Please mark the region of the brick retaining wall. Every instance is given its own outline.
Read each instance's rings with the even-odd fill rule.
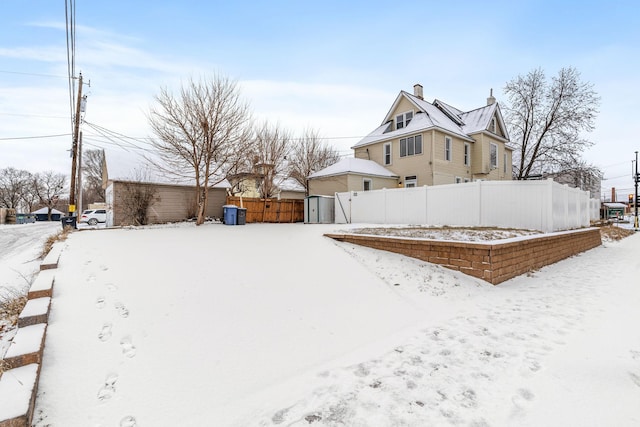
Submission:
[[[401,254],[444,266],[484,280],[495,285],[522,274],[534,270],[596,247],[602,244],[600,232],[598,228],[589,228],[511,239],[507,239],[503,242],[493,241],[489,243],[475,242],[459,242],[353,234],[324,234],[336,240]]]

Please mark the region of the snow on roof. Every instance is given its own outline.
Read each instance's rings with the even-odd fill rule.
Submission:
[[[374,161],[356,158],[345,158],[326,168],[309,175],[308,179],[331,176],[340,175],[348,173],[382,177],[397,178],[398,176]]]
[[[48,209],[47,207],[43,207],[43,208],[37,210],[31,213],[34,214],[48,214]],[[64,213],[56,209],[52,208],[51,213],[54,214],[64,214]]]
[[[463,130],[468,134],[479,132],[487,129],[491,119],[494,115],[497,104],[496,103],[459,114],[464,123]]]
[[[299,182],[292,178],[286,178],[277,183],[278,188],[282,191],[299,192],[305,192],[306,190],[305,189]]]
[[[474,141],[470,134],[487,130],[491,119],[499,109],[497,102],[466,112],[437,99],[430,103],[402,90],[393,105],[398,105],[400,98],[404,97],[414,104],[418,109],[410,123],[406,126],[398,130],[392,130],[393,108],[388,112],[384,123],[351,148],[354,149],[384,140],[436,128],[452,134],[469,141]]]
[[[461,126],[456,123],[439,108],[432,104],[406,92],[402,91],[400,95],[405,97],[417,106],[419,110],[415,113],[413,118],[407,126],[398,130],[391,130],[391,122],[386,122],[368,135],[351,148],[357,148],[391,138],[396,138],[405,135],[416,133],[435,128],[438,128],[466,140],[475,141],[466,134]],[[386,119],[390,119],[388,114]]]
[[[148,158],[152,154],[147,152],[142,152],[136,149],[112,148],[104,150],[107,172],[107,179],[110,181],[127,181],[169,185],[193,186],[195,181],[190,175],[193,171],[186,171],[184,176],[180,177],[167,174],[151,163]],[[226,179],[212,187],[217,188],[231,188],[229,183]]]
[[[626,204],[614,202],[607,202],[603,203],[603,205],[609,208],[626,208],[627,206]]]

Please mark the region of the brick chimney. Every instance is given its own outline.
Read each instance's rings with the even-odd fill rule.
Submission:
[[[495,97],[493,97],[493,89],[490,89],[490,95],[487,99],[487,105],[491,105],[495,103],[496,101]]]
[[[423,96],[423,86],[419,84],[416,84],[413,86],[414,90],[414,96],[422,100],[424,99]]]
[[[614,203],[616,202],[616,191],[615,187],[612,187],[611,192],[611,202]]]

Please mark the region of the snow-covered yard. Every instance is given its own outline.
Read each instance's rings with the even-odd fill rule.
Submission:
[[[348,226],[288,224],[252,224],[236,227],[210,223],[198,228],[185,224],[144,229],[94,230],[75,233],[67,240],[57,273],[36,411],[36,426],[323,426],[390,426],[469,425],[477,426],[600,425],[632,426],[640,424],[640,333],[640,292],[638,288],[640,236],[635,235],[495,286],[431,264],[393,254],[336,242],[321,236]]]

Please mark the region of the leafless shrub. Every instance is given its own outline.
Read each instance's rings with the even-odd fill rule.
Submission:
[[[148,209],[154,204],[157,199],[157,187],[151,183],[131,182],[124,182],[123,184],[121,204],[123,212],[124,222],[129,224],[138,226],[148,224]]]
[[[57,242],[66,240],[66,239],[73,229],[72,227],[64,227],[61,231],[48,237],[44,244],[41,252],[39,258],[42,259],[49,253],[53,245]]]

